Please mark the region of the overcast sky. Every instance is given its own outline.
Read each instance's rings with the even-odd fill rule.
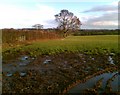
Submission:
[[[54,0],[0,0],[0,13],[1,11],[0,18],[0,28],[31,28],[32,25],[36,24],[40,24],[44,25],[44,28],[56,28],[57,26],[57,22],[56,24],[54,15],[59,13],[61,9],[66,9],[73,13],[81,20],[82,24],[82,29],[117,29],[118,27],[118,1],[120,0],[98,0],[100,1],[94,0]]]

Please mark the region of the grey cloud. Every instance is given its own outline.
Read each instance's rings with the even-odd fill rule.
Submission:
[[[107,29],[115,29],[119,27],[116,25],[110,25],[109,24],[107,25],[108,24],[104,25],[100,24],[102,25],[97,25],[96,23],[96,25],[93,23],[100,22],[104,22],[102,23],[107,22],[109,23],[110,21],[113,22],[117,22],[118,20],[118,13],[116,12],[112,12],[114,13],[107,13],[102,15],[102,16],[90,18],[86,21],[84,23],[82,26],[82,28],[98,28],[102,29],[100,28]]]
[[[103,5],[101,6],[97,6],[92,8],[88,10],[83,11],[83,13],[92,12],[99,12],[112,11],[117,11],[118,10],[118,6],[110,5]]]
[[[94,21],[94,22],[99,21],[113,21],[118,20],[118,13],[116,12],[112,12],[114,13],[108,13],[104,14],[101,16],[93,18],[88,20],[89,22]]]

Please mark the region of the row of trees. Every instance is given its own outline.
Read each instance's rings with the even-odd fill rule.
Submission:
[[[60,13],[56,14],[55,16],[55,20],[58,24],[57,30],[58,29],[63,30],[64,36],[67,36],[68,31],[73,30],[71,31],[75,31],[79,29],[80,29],[81,24],[82,26],[81,22],[77,16],[73,16],[75,15],[73,13],[68,11],[69,10],[61,10]],[[36,24],[31,27],[35,27],[37,29],[43,29],[43,25],[39,24]]]

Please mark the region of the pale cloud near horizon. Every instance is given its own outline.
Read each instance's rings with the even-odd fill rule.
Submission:
[[[30,10],[26,8],[22,8],[15,5],[1,5],[0,8],[1,13],[0,18],[0,28],[4,28],[2,27],[9,28],[13,27],[17,28],[19,25],[20,27],[18,28],[26,27],[30,26],[28,27],[30,27],[34,24],[38,23],[49,26],[47,22],[45,21],[49,20],[54,19],[54,16],[56,12],[56,10],[52,7],[44,5],[36,4],[35,8],[31,10]]]

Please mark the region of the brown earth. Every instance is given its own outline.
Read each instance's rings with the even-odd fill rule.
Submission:
[[[86,77],[90,75],[92,75],[97,72],[102,71],[107,68],[117,67],[115,66],[117,65],[109,64],[108,59],[108,55],[89,55],[78,53],[59,53],[61,54],[51,55],[42,55],[34,59],[29,57],[28,59],[24,61],[20,61],[20,58],[16,59],[18,60],[13,60],[9,63],[5,64],[3,64],[3,77],[2,84],[3,82],[2,88],[3,86],[2,92],[5,93],[61,93],[71,84],[72,84],[78,80],[82,80]],[[20,65],[20,62],[25,63],[29,62],[27,63],[29,64],[22,66]],[[117,56],[114,56],[113,59],[116,60],[117,60]],[[117,64],[117,61],[114,62]],[[21,75],[23,72],[23,76]]]

